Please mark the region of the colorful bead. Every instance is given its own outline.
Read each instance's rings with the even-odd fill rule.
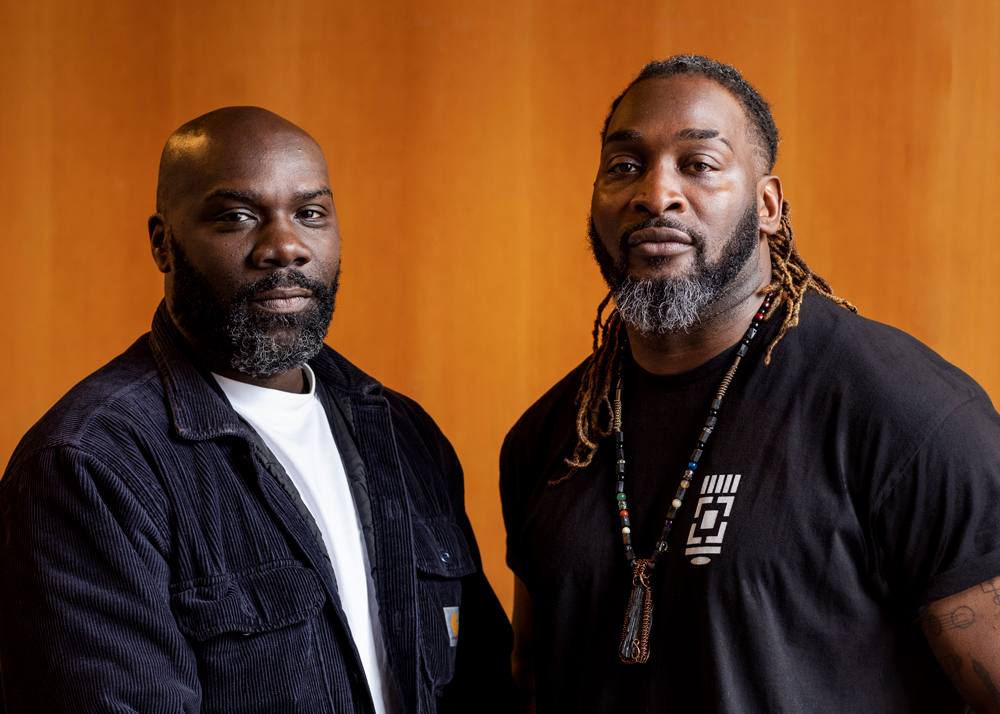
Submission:
[[[717,423],[717,416],[722,405],[722,397],[729,385],[729,381],[720,386],[720,392],[712,402],[708,417],[696,443],[696,447],[692,453],[676,494],[667,513],[662,534],[655,547],[649,566],[653,567],[662,553],[668,550],[668,540],[677,512],[681,507],[708,439]],[[630,563],[636,560],[630,538],[630,522],[624,487],[624,477],[626,464],[623,445],[624,441],[624,433],[619,429],[615,429],[613,433],[616,446],[617,499],[622,525],[621,531],[627,558]],[[760,309],[745,334],[730,371],[734,374],[740,363],[740,359],[747,353],[748,345],[757,333],[760,321],[764,319],[766,313],[775,294],[769,293],[765,298]],[[622,381],[620,373],[615,395],[616,408],[615,419],[620,420]],[[623,354],[627,346],[623,343],[621,349]]]

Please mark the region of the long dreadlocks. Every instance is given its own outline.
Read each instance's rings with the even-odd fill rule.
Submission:
[[[577,442],[572,458],[565,459],[570,472],[550,482],[558,484],[592,463],[600,439],[610,434],[613,414],[610,395],[619,357],[626,338],[622,320],[616,309],[604,320],[604,312],[613,298],[610,292],[599,306],[593,333],[593,353],[585,368],[576,400],[578,410],[576,422]],[[715,81],[739,100],[754,131],[767,173],[772,171],[777,157],[779,135],[767,102],[736,68],[698,55],[677,55],[666,60],[649,63],[613,102],[604,124],[601,137],[603,141],[615,111],[628,91],[639,81],[677,76],[701,76]],[[849,302],[835,295],[829,284],[809,268],[795,247],[787,202],[783,202],[779,229],[768,240],[772,268],[771,282],[762,292],[772,292],[776,295],[766,319],[775,313],[783,301],[786,305],[785,317],[777,334],[767,348],[763,362],[769,364],[775,347],[789,329],[798,324],[801,306],[806,292],[813,291],[857,313],[856,308]]]
[[[557,484],[570,478],[578,471],[590,465],[598,449],[599,440],[610,435],[613,412],[610,401],[610,394],[625,338],[624,324],[616,309],[604,320],[604,313],[612,298],[610,291],[599,306],[593,333],[593,353],[585,368],[576,400],[578,410],[576,422],[577,442],[572,458],[565,461],[570,471],[550,483]],[[827,281],[810,269],[796,248],[789,218],[789,203],[784,201],[779,229],[768,240],[771,263],[771,283],[761,293],[775,292],[775,298],[766,319],[775,313],[783,301],[787,306],[785,316],[777,334],[768,346],[764,359],[765,365],[769,364],[775,347],[789,329],[798,325],[801,306],[807,292],[812,291],[856,313],[854,305],[835,294]]]

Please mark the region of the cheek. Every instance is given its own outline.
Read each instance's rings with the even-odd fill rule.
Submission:
[[[338,235],[337,237],[317,242],[312,251],[313,255],[312,260],[332,280],[333,276],[339,268],[341,260],[341,250],[342,248],[340,239]]]
[[[621,219],[620,202],[615,200],[615,197],[606,192],[595,190],[591,204],[591,218],[606,246],[611,242],[617,247],[617,237],[622,230]]]

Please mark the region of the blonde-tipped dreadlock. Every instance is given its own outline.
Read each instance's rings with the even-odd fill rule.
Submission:
[[[600,438],[607,437],[611,430],[612,408],[610,402],[610,389],[618,366],[617,361],[625,339],[622,319],[614,309],[605,322],[602,316],[612,297],[610,292],[600,305],[593,333],[593,353],[584,370],[576,400],[578,411],[576,423],[578,440],[572,458],[565,460],[570,469],[568,473],[550,482],[556,484],[568,479],[578,471],[590,465],[597,451]],[[775,297],[766,319],[775,313],[782,302],[787,304],[786,314],[777,334],[768,346],[763,360],[769,366],[774,348],[790,328],[798,325],[801,306],[806,292],[813,291],[856,313],[856,307],[846,300],[837,296],[827,281],[812,271],[797,251],[789,218],[789,205],[786,200],[782,206],[781,222],[778,231],[768,239],[772,275],[770,284],[761,290],[762,294],[774,291]]]

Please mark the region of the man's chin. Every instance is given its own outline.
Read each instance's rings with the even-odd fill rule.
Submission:
[[[650,259],[641,266],[631,266],[625,275],[633,282],[675,283],[692,281],[694,277],[693,271],[689,268],[667,259]]]

